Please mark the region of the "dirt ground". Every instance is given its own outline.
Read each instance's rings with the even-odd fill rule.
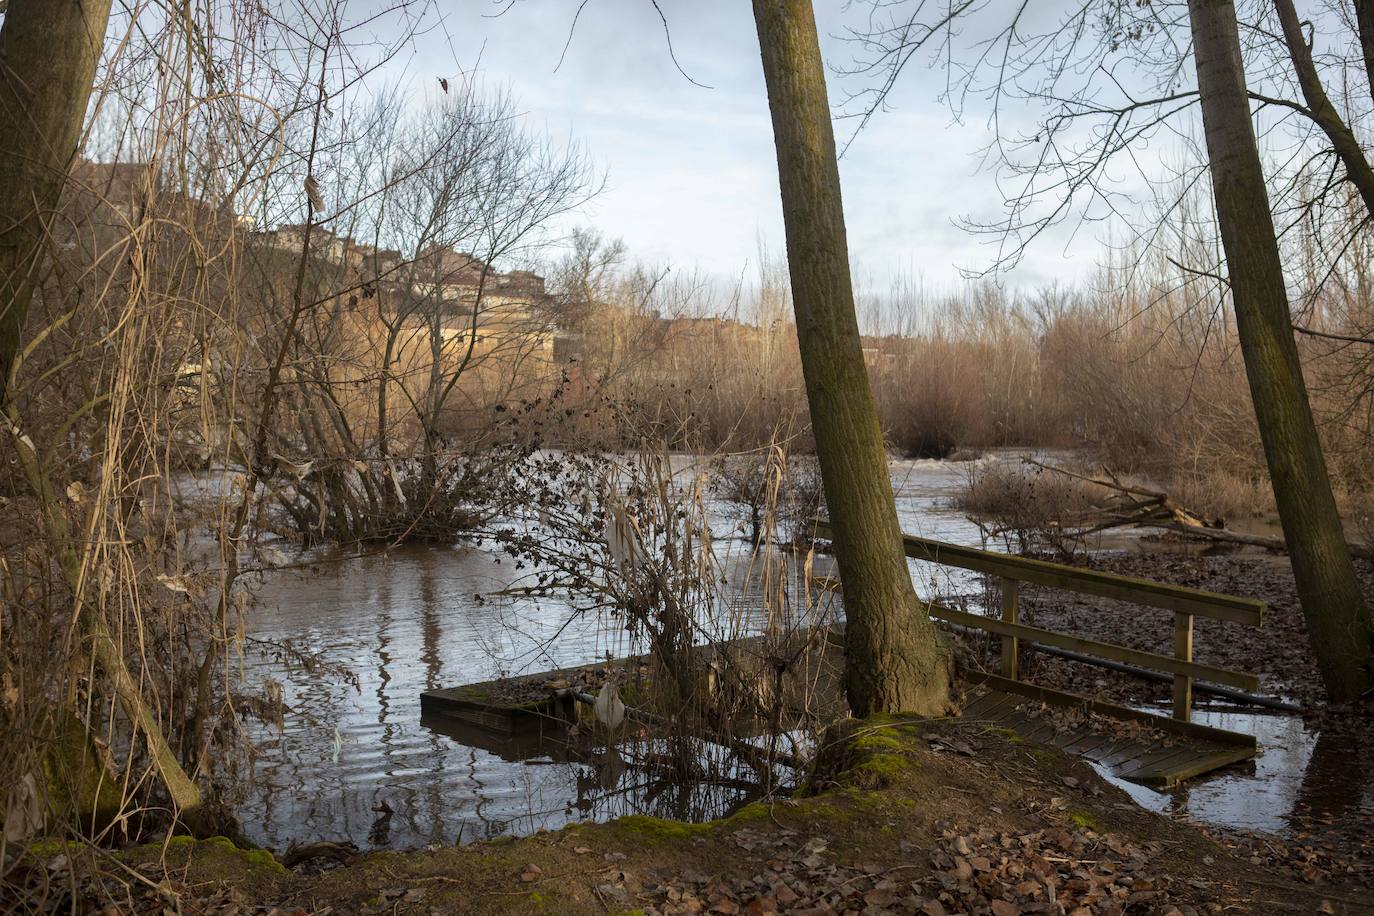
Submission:
[[[752,804],[726,820],[697,826],[637,817],[600,825],[579,825],[518,840],[360,856],[326,870],[287,871],[262,851],[245,853],[223,840],[178,841],[117,856],[103,884],[70,886],[60,856],[21,865],[7,880],[28,880],[26,900],[0,900],[26,912],[189,913],[226,914],[643,913],[973,914],[1066,913],[1081,916],[1130,913],[1374,913],[1371,896],[1356,886],[1305,882],[1287,869],[1239,855],[1184,823],[1142,810],[1082,762],[1050,748],[1026,744],[1008,733],[954,721],[885,719],[850,723],[826,743],[806,798]]]

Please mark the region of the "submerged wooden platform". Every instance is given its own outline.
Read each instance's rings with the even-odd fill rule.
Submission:
[[[1157,789],[1171,788],[1186,780],[1256,757],[1259,751],[1252,737],[1190,723],[1186,734],[1159,727],[1174,720],[1142,713],[1128,718],[1142,720],[1144,737],[1128,736],[1093,723],[1092,717],[1085,716],[1083,724],[1064,727],[1034,713],[1043,705],[1071,706],[1060,699],[1034,696],[986,685],[972,688],[973,699],[963,710],[962,718],[1014,731],[1027,741],[1048,744],[1101,765],[1116,777]],[[1084,712],[1105,715],[1118,720],[1129,717],[1090,708],[1091,704],[1082,706]]]
[[[1104,766],[1114,776],[1155,788],[1166,788],[1259,755],[1255,737],[1192,722],[1194,680],[1246,691],[1259,688],[1257,675],[1198,662],[1193,657],[1193,622],[1198,615],[1247,626],[1262,625],[1264,602],[908,536],[903,539],[908,558],[970,570],[989,577],[1000,589],[1000,616],[986,616],[936,603],[929,604],[930,616],[961,629],[990,632],[1000,639],[1000,675],[978,670],[961,672],[972,698],[962,717],[1015,731],[1027,740],[1049,744]],[[567,669],[422,693],[421,713],[496,733],[504,743],[517,734],[541,738],[543,726],[574,721],[577,715],[565,688],[582,677],[585,692],[598,685],[587,681],[591,669]],[[779,696],[785,706],[792,690],[800,707],[830,719],[845,715],[842,625],[833,625],[818,644],[809,632],[799,632],[785,651],[756,637],[727,640],[699,650],[743,674],[746,682],[761,682],[781,657]],[[1030,625],[1020,620],[1019,591],[1022,582],[1163,610],[1175,615],[1172,653],[1098,641]],[[1030,683],[1020,678],[1020,652],[1045,647],[1071,650],[1077,662],[1125,666],[1128,673],[1153,670],[1172,676],[1173,716],[1164,716]],[[815,563],[806,568],[791,565],[763,576],[752,560],[737,562],[729,573],[739,592],[727,602],[732,616],[805,620],[818,610],[830,621],[839,608],[819,603],[813,590],[837,588],[833,562]],[[608,663],[628,671],[643,672],[647,658],[631,658]],[[827,523],[820,522],[816,531],[828,537]],[[708,674],[701,687],[715,690]],[[830,708],[815,708],[819,696]],[[1051,706],[1066,712],[1045,714]]]

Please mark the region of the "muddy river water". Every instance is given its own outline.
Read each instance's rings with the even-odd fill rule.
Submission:
[[[246,834],[256,842],[281,850],[296,840],[348,840],[365,849],[446,844],[637,812],[695,818],[718,817],[746,798],[746,790],[726,787],[692,790],[656,783],[639,783],[634,772],[612,775],[539,748],[506,748],[421,717],[420,691],[577,664],[626,653],[623,636],[589,618],[569,621],[571,607],[556,598],[480,601],[475,596],[500,591],[516,579],[510,561],[482,548],[413,548],[360,557],[318,556],[313,567],[273,572],[260,587],[250,624],[246,678],[252,684],[268,677],[279,681],[289,711],[283,729],[260,726],[256,775],[237,808]],[[1179,808],[1201,821],[1281,832],[1303,793],[1303,777],[1318,741],[1299,718],[1215,713],[1203,709],[1198,720],[1258,734],[1265,754],[1253,765],[1194,782],[1171,797],[1130,787],[1142,805]],[[966,473],[959,462],[897,462],[891,467],[903,528],[910,533],[978,546],[979,531],[948,503]],[[972,581],[913,567],[922,594],[977,590]],[[284,666],[278,654],[260,648],[275,643],[315,652],[327,666]],[[1102,546],[1130,549],[1128,540]]]

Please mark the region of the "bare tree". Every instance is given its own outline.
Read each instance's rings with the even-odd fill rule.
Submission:
[[[1194,52],[1214,195],[1240,341],[1273,486],[1314,651],[1330,700],[1352,701],[1366,694],[1374,677],[1374,631],[1346,545],[1310,406],[1291,326],[1282,265],[1260,159],[1252,127],[1235,10],[1230,0],[1190,0]]]
[[[876,411],[865,366],[854,303],[839,175],[822,59],[810,0],[754,0],[754,10],[775,136],[794,306],[812,424],[835,540],[846,609],[846,689],[851,708],[857,716],[900,710],[934,715],[943,713],[948,705],[949,665],[929,616],[915,594],[907,565]]]
[[[1092,0],[1073,4],[1045,19],[1024,3],[1010,9],[979,2],[936,9],[916,1],[874,5],[876,19],[856,35],[863,57],[850,72],[874,81],[849,99],[864,120],[883,107],[900,74],[917,54],[933,52],[952,61],[960,52],[973,55],[956,70],[947,95],[958,111],[971,96],[985,92],[993,101],[991,158],[1013,181],[1002,220],[969,227],[996,235],[1002,244],[993,269],[1014,265],[1034,239],[1064,220],[1111,221],[1129,228],[1137,252],[1157,251],[1208,170],[1193,150],[1188,119],[1208,87],[1187,85],[1187,61],[1199,54],[1198,3],[1129,4]],[[1364,196],[1374,177],[1351,124],[1325,92],[1309,39],[1289,0],[1250,4],[1244,23],[1227,3],[1235,49],[1211,60],[1239,74],[1243,108],[1259,107],[1290,133],[1277,176],[1266,183],[1249,120],[1244,120],[1251,152],[1245,154],[1237,115],[1229,115],[1230,147],[1215,148],[1217,110],[1204,119],[1214,197],[1230,282],[1223,279],[1219,255],[1200,248],[1201,262],[1173,262],[1188,282],[1202,282],[1214,294],[1194,297],[1210,334],[1211,314],[1230,294],[1269,470],[1309,620],[1313,645],[1333,699],[1349,699],[1361,680],[1352,673],[1368,665],[1367,619],[1349,564],[1292,333],[1280,249],[1293,228],[1310,226],[1310,252],[1327,263],[1308,272],[1316,278],[1303,300],[1308,303],[1351,251],[1365,221],[1351,227],[1338,207],[1327,206],[1344,184]],[[1176,174],[1135,154],[1142,146],[1172,134],[1190,155]],[[1006,100],[1034,100],[1047,110],[1031,130],[1004,129]],[[1119,162],[1132,171],[1135,185],[1155,195],[1158,205],[1145,224],[1131,218],[1134,194],[1113,169]],[[986,41],[965,48],[958,44],[955,25],[984,13]],[[1260,75],[1258,89],[1242,79],[1246,62]],[[1245,178],[1243,192],[1217,185],[1237,181],[1237,168]],[[1265,258],[1261,275],[1247,259]],[[1236,232],[1254,242],[1237,249]],[[1283,319],[1282,341],[1271,324]]]

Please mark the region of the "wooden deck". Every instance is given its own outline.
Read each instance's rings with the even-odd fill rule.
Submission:
[[[963,710],[962,719],[973,721],[984,721],[993,726],[1014,731],[1026,741],[1051,745],[1104,766],[1116,777],[1157,789],[1171,788],[1186,780],[1256,757],[1257,749],[1254,743],[1240,740],[1232,733],[1215,730],[1215,735],[1206,734],[1203,726],[1192,726],[1198,730],[1188,734],[1161,733],[1155,728],[1150,738],[1121,737],[1087,724],[1069,728],[1061,727],[1034,713],[1042,704],[1055,702],[991,687],[973,687],[970,694],[975,697]]]

